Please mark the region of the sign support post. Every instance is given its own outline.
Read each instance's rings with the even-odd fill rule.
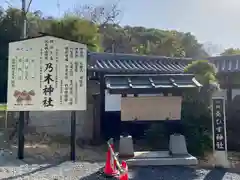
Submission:
[[[18,130],[18,159],[24,159],[24,125],[25,117],[25,113],[24,111],[20,111],[19,114]]]
[[[213,142],[213,154],[215,161],[215,166],[217,167],[221,167],[228,168],[230,165],[228,160],[227,147],[227,143],[226,124],[225,105],[225,101],[224,97],[213,97],[212,100],[212,122]]]
[[[18,159],[24,159],[24,131],[25,117],[25,111],[19,111],[19,117],[18,128],[17,126],[18,130]],[[27,36],[26,25],[26,1],[24,0],[22,0],[22,37],[24,40]],[[27,113],[29,114],[29,111],[26,112]]]
[[[71,161],[75,161],[76,155],[75,153],[76,149],[76,111],[72,111],[71,114],[71,140],[70,144],[71,142],[70,152],[71,150],[70,155],[70,159]]]

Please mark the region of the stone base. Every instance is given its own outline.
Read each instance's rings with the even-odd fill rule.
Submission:
[[[174,134],[170,136],[169,147],[169,151],[150,151],[138,152],[134,152],[132,138],[131,136],[125,137],[120,136],[119,151],[119,158],[125,160],[129,166],[151,166],[172,165],[179,165],[190,166],[199,164],[197,158],[190,155],[187,150],[186,141],[184,136],[180,134]]]
[[[127,137],[120,136],[119,147],[119,157],[122,158],[130,158],[134,157],[134,152],[133,143],[132,136],[125,136]]]
[[[198,162],[197,158],[189,154],[187,155],[181,155],[177,156],[177,155],[172,156],[168,151],[158,151],[152,152],[148,151],[150,152],[135,152],[135,154],[134,158],[128,159],[126,161],[129,166],[154,166],[173,165],[181,165],[188,166],[197,165],[198,163]]]
[[[169,150],[172,155],[188,155],[187,147],[186,145],[186,141],[184,136],[180,134],[172,134],[174,135],[170,135],[169,146]]]
[[[214,165],[215,167],[226,168],[230,168],[230,166],[231,166],[229,161],[228,158],[227,152],[223,151],[216,151],[213,153],[214,161]]]

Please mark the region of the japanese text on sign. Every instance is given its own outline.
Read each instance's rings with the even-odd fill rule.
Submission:
[[[82,44],[50,36],[46,36],[10,43],[9,48],[8,99],[8,111],[39,111],[72,110],[86,110],[86,98],[87,50],[86,46]]]
[[[218,151],[225,151],[226,149],[226,138],[225,121],[225,115],[224,110],[225,110],[224,106],[225,104],[224,99],[218,98],[220,99],[213,99],[213,112],[212,110],[213,116],[213,125],[214,133],[214,142],[215,150]]]

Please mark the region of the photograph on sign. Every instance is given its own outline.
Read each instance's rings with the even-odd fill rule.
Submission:
[[[8,83],[7,110],[10,111],[45,111],[68,110],[86,110],[86,89],[87,57],[87,49],[86,45],[50,36],[46,36],[9,43],[9,50]]]

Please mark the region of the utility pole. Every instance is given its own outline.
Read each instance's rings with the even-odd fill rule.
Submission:
[[[25,142],[24,132],[25,118],[27,117],[28,119],[29,115],[29,111],[20,111],[19,114],[18,131],[18,159],[23,159],[24,157],[24,140]],[[22,18],[21,16],[22,22],[22,35],[21,39],[25,39],[27,36],[27,28],[26,14],[28,10],[26,10],[26,0],[21,0],[22,2],[22,14],[21,12]]]
[[[26,13],[27,13],[26,6],[26,0],[22,0],[22,37],[23,39],[27,37],[27,28]]]

